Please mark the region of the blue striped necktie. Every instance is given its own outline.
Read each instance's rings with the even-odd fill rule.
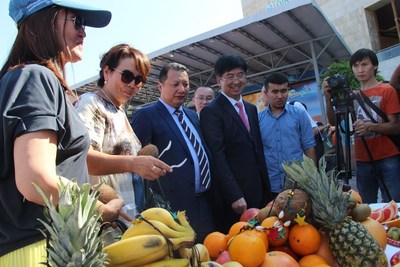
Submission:
[[[182,111],[177,109],[174,113],[178,116],[178,119],[193,146],[196,153],[198,157],[199,162],[200,174],[200,178],[201,186],[205,188],[206,189],[208,189],[210,185],[210,173],[208,160],[206,157],[204,149],[202,147],[198,141],[195,137],[191,130],[186,123],[183,117]]]

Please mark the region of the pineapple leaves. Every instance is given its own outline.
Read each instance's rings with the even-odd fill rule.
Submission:
[[[49,246],[47,247],[48,255],[47,259],[49,264],[54,267],[61,266],[67,266],[98,267],[103,266],[106,261],[106,254],[102,253],[104,233],[99,235],[100,226],[98,220],[101,216],[101,212],[95,208],[98,198],[98,192],[96,187],[92,192],[90,184],[84,184],[80,186],[74,181],[65,183],[60,179],[58,186],[59,198],[58,207],[54,206],[52,195],[48,198],[39,186],[34,185],[36,189],[43,198],[46,204],[44,212],[46,220],[39,220],[44,226],[46,231],[40,230],[49,240]]]

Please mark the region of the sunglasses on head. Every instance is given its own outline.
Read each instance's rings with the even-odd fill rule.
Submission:
[[[133,80],[136,86],[137,86],[141,84],[141,83],[145,84],[144,83],[143,77],[139,75],[135,76],[134,73],[128,70],[124,70],[122,71],[115,68],[113,69],[121,74],[121,80],[123,83],[130,84]]]

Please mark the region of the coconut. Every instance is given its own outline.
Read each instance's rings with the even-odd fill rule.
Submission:
[[[159,153],[158,149],[155,145],[151,144],[149,144],[145,146],[138,152],[137,156],[138,155],[147,155],[152,156],[156,158],[158,158]]]
[[[289,221],[293,222],[297,215],[308,217],[311,213],[311,201],[307,193],[299,189],[295,188],[296,189],[289,189],[285,190],[278,194],[275,200],[274,205],[274,209],[278,215],[282,211],[285,213],[282,219],[284,222]]]
[[[110,186],[104,183],[102,183],[98,188],[99,196],[98,200],[105,204],[114,199],[118,198],[116,191]]]

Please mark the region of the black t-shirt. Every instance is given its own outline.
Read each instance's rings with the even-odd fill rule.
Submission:
[[[38,218],[43,219],[43,207],[27,200],[21,195],[16,186],[15,177],[13,148],[15,138],[30,132],[45,130],[51,130],[57,132],[57,147],[56,170],[57,174],[71,179],[76,178],[79,184],[89,182],[86,159],[87,152],[91,143],[86,129],[77,114],[73,106],[67,101],[64,89],[55,75],[48,68],[33,64],[10,71],[0,81],[0,111],[2,115],[0,119],[0,236],[0,256],[17,249],[38,241],[45,237],[37,230],[43,227]]]

